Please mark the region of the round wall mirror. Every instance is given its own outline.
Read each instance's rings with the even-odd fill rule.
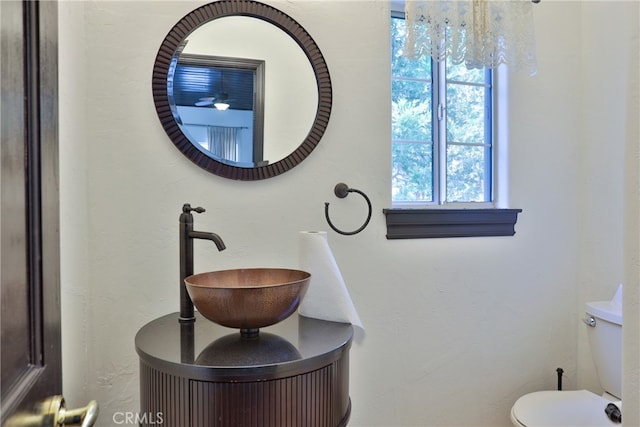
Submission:
[[[153,96],[157,114],[169,138],[183,154],[201,168],[222,177],[239,180],[255,180],[269,178],[285,172],[302,162],[318,144],[325,131],[331,111],[332,91],[328,69],[320,50],[311,37],[295,20],[273,7],[254,1],[220,0],[195,9],[176,24],[163,41],[155,61],[152,79]]]

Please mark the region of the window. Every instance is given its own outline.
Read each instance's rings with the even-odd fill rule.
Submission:
[[[393,13],[391,17],[392,73],[392,193],[393,209],[386,209],[388,231],[387,238],[441,237],[491,235],[512,235],[518,209],[495,209],[495,186],[494,113],[495,89],[494,78],[497,74],[488,69],[468,70],[464,64],[454,65],[447,61],[435,62],[429,58],[410,59],[402,56],[405,31],[404,13]],[[464,209],[438,209],[445,206]],[[423,232],[426,223],[430,231]],[[493,224],[487,228],[479,224]],[[401,231],[395,228],[400,225],[404,227]],[[465,225],[464,230],[456,225]]]
[[[456,65],[446,62],[437,63],[428,58],[410,59],[402,56],[405,29],[403,17],[392,16],[392,198],[394,204],[440,205],[455,202],[492,202],[492,139],[492,70],[467,70],[464,64]]]

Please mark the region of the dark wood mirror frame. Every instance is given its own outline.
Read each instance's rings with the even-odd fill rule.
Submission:
[[[332,104],[332,89],[329,71],[323,56],[315,42],[302,26],[283,12],[268,5],[255,1],[219,0],[197,8],[181,19],[171,30],[163,41],[156,57],[153,69],[152,84],[153,97],[158,116],[167,134],[176,147],[188,158],[200,167],[216,175],[230,179],[251,181],[274,177],[287,171],[301,163],[315,148],[325,132],[330,116]],[[307,136],[293,152],[283,159],[268,165],[249,168],[229,165],[213,159],[194,146],[181,130],[174,118],[168,98],[167,87],[167,78],[171,62],[176,50],[189,34],[204,23],[227,16],[245,16],[260,19],[276,26],[289,35],[300,47],[309,60],[316,79],[318,94],[318,104],[314,121]]]

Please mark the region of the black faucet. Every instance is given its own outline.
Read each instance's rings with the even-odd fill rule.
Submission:
[[[180,264],[180,314],[179,321],[183,323],[195,321],[194,310],[193,304],[188,294],[184,280],[188,277],[194,274],[193,243],[193,239],[201,239],[213,241],[219,251],[223,251],[226,247],[222,239],[216,233],[193,231],[193,216],[191,212],[202,213],[206,210],[201,207],[192,208],[190,204],[184,204],[182,210],[179,220]]]

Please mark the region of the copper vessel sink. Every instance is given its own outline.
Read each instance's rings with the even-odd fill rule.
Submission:
[[[240,329],[243,336],[252,336],[258,333],[258,329],[280,322],[294,313],[307,290],[311,275],[307,272],[298,270],[275,268],[250,268],[215,271],[197,274],[187,277],[185,282],[188,293],[198,311],[207,319],[222,326]]]

